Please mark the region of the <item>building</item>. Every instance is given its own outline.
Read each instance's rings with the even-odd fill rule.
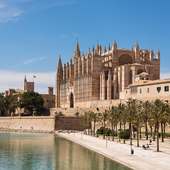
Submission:
[[[112,100],[113,101],[119,100],[124,91],[130,86],[128,85],[134,84],[138,81],[143,80],[160,80],[160,54],[159,49],[156,53],[148,49],[141,49],[137,43],[130,49],[118,48],[116,41],[111,46],[103,48],[99,43],[95,48],[90,49],[86,54],[81,52],[80,47],[78,42],[77,44],[73,56],[67,64],[62,64],[61,57],[59,58],[56,77],[56,108],[66,108],[89,107],[88,103],[97,103],[96,106],[102,103],[108,103],[112,104]]]
[[[34,82],[28,82],[26,77],[25,75],[24,84],[24,91],[27,92],[34,92]]]
[[[127,99],[132,98],[140,100],[145,100],[152,101],[156,99],[159,99],[170,103],[170,79],[167,79],[163,80],[156,80],[152,81],[146,80],[139,81],[133,84],[129,85],[129,87],[124,90],[120,95],[120,99],[123,100],[129,100]]]
[[[48,87],[48,94],[41,94],[42,97],[44,101],[44,107],[48,109],[56,107],[55,106],[55,96],[53,92],[53,87]]]
[[[53,91],[53,87],[48,87],[48,93],[46,94],[40,94],[42,97],[44,101],[44,107],[48,109],[56,107],[55,106],[55,96]],[[35,83],[33,82],[26,81],[28,80],[27,79],[25,75],[24,84],[24,92],[34,92],[35,88],[33,87],[35,87]]]

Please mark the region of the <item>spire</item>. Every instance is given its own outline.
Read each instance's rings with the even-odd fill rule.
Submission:
[[[149,51],[149,55],[151,62],[153,60],[154,54],[153,50],[151,50]]]
[[[137,50],[139,50],[140,49],[139,44],[137,41],[134,45],[134,49]]]
[[[58,64],[57,68],[57,72],[59,72],[63,71],[62,64],[61,56],[59,56]]]
[[[96,51],[96,54],[100,54],[100,46],[97,42],[95,53]]]
[[[115,40],[112,46],[112,50],[118,49],[117,48],[117,42]]]
[[[25,74],[24,82],[27,82],[27,79]]]
[[[160,59],[160,50],[158,48],[157,55],[157,59]]]
[[[81,55],[80,46],[78,40],[77,42],[75,52],[75,57],[80,57]]]
[[[111,48],[110,45],[109,43],[108,49],[110,52]]]
[[[105,45],[104,50],[104,52],[107,52],[107,49]]]
[[[94,57],[95,51],[95,47],[93,47],[92,50],[92,54]]]

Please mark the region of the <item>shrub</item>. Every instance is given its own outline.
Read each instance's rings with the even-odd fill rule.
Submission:
[[[101,128],[97,129],[96,133],[98,134],[96,135],[101,135],[105,134],[107,136],[112,136],[112,130],[108,128],[100,127]]]
[[[170,133],[165,133],[165,137],[169,137],[168,138],[170,137]]]
[[[119,138],[122,139],[129,139],[130,137],[130,133],[129,129],[125,129],[127,130],[121,130],[119,133]]]

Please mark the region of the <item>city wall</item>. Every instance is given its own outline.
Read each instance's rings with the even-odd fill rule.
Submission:
[[[90,124],[84,123],[86,122],[82,121],[84,120],[78,117],[56,117],[55,129],[58,130],[78,130],[78,131],[90,128]]]
[[[12,130],[29,131],[46,132],[50,132],[54,131],[55,127],[55,118],[51,116],[43,116],[39,117],[1,117],[0,120],[0,130]]]

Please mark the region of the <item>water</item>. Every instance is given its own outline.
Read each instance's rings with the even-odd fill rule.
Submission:
[[[55,136],[50,134],[40,134],[18,133],[0,133],[0,170],[127,170],[129,169],[100,155],[71,142],[61,138]]]

